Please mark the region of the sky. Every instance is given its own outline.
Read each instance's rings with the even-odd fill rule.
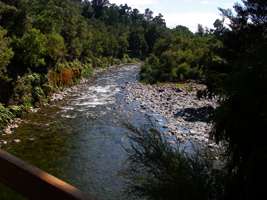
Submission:
[[[183,25],[188,27],[191,31],[196,32],[198,24],[202,24],[204,27],[213,28],[213,24],[216,19],[221,18],[218,8],[232,8],[235,2],[241,1],[239,0],[110,0],[111,3],[115,3],[119,5],[126,3],[133,8],[138,8],[142,13],[146,8],[150,8],[154,13],[154,15],[161,13],[166,21],[168,27],[172,28],[178,25]]]

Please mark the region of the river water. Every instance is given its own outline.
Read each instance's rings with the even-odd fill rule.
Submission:
[[[65,99],[43,108],[39,112],[27,114],[24,121],[14,132],[11,136],[7,136],[9,141],[14,141],[14,139],[20,139],[19,143],[11,142],[11,145],[7,144],[5,149],[13,154],[62,179],[79,188],[84,192],[93,196],[100,200],[109,200],[132,199],[123,192],[125,188],[125,184],[123,176],[125,171],[127,156],[124,148],[129,148],[128,134],[132,134],[128,128],[128,124],[137,128],[149,128],[155,125],[151,116],[140,112],[136,109],[134,103],[128,104],[125,99],[125,85],[137,81],[138,77],[139,67],[132,65],[117,68],[113,68],[96,76],[93,80],[75,87]]]

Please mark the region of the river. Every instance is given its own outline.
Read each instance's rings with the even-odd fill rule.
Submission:
[[[90,82],[79,85],[73,89],[65,99],[54,103],[41,109],[35,113],[30,113],[26,115],[23,123],[16,129],[12,135],[6,136],[7,141],[11,141],[4,147],[7,151],[52,174],[75,186],[84,192],[93,196],[100,200],[109,200],[132,199],[124,193],[125,185],[123,175],[125,171],[127,156],[124,148],[129,148],[129,143],[128,134],[131,134],[131,130],[129,130],[127,124],[139,128],[148,128],[154,126],[153,118],[145,113],[139,112],[135,107],[134,103],[128,104],[125,99],[125,86],[138,80],[139,67],[134,65],[130,65],[117,68],[115,67],[99,74]],[[14,142],[15,139],[20,139],[18,143]]]

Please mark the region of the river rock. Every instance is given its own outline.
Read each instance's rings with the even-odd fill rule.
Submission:
[[[14,139],[13,141],[16,143],[20,143],[22,141],[19,139]]]
[[[130,83],[124,88],[127,92],[126,101],[128,102],[137,101],[140,105],[140,109],[146,108],[147,112],[151,112],[153,114],[159,115],[166,119],[166,124],[160,124],[166,130],[166,134],[171,134],[181,141],[185,141],[194,140],[206,146],[210,144],[209,148],[217,146],[213,141],[209,140],[209,133],[213,125],[209,123],[209,118],[217,104],[216,99],[198,99],[196,95],[198,90],[202,90],[206,88],[206,86],[192,82],[187,84],[181,89],[174,84],[148,85],[140,83]],[[163,122],[156,119],[159,124]]]

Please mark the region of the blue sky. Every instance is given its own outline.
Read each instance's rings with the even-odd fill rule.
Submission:
[[[126,3],[133,8],[137,8],[144,13],[145,8],[150,8],[156,16],[158,13],[162,13],[166,21],[168,27],[174,27],[177,25],[184,25],[190,28],[191,31],[197,31],[197,24],[201,24],[210,28],[213,28],[213,23],[217,18],[221,18],[217,7],[226,8],[232,8],[235,2],[239,1],[241,0],[110,0],[111,3],[122,4]]]

